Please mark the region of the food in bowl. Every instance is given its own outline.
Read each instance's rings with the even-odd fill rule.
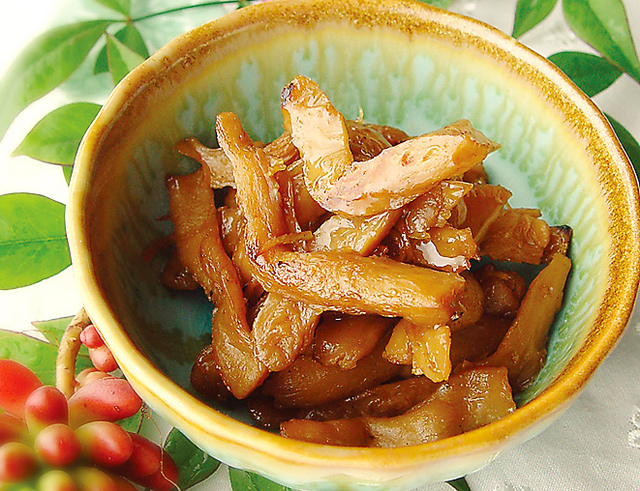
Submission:
[[[346,119],[313,80],[299,75],[281,91],[284,133],[266,146],[251,140],[234,112],[219,113],[215,124],[219,148],[209,148],[192,138],[178,142],[177,151],[200,162],[200,169],[190,174],[169,176],[167,184],[175,250],[162,273],[163,284],[174,289],[203,288],[214,304],[211,344],[203,349],[193,367],[191,379],[196,391],[220,401],[245,399],[257,424],[289,438],[332,445],[385,447],[415,445],[460,434],[502,418],[516,409],[513,395],[525,390],[544,365],[548,332],[562,304],[564,286],[571,268],[569,226],[548,226],[537,209],[509,207],[510,190],[490,183],[483,168],[484,158],[499,147],[464,119],[419,137],[411,137],[397,128]],[[528,272],[529,284],[513,264]]]

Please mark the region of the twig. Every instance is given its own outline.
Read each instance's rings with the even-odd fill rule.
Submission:
[[[74,393],[78,384],[75,377],[75,369],[77,356],[82,345],[80,338],[81,331],[92,323],[83,307],[74,317],[67,327],[61,339],[56,361],[56,387],[68,398]]]

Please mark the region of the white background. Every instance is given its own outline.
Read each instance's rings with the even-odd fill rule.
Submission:
[[[529,491],[640,490],[640,334],[638,330],[638,319],[635,314],[629,328],[618,346],[605,361],[580,397],[561,419],[541,435],[513,450],[501,454],[497,460],[467,479],[473,491]],[[0,194],[11,192],[35,192],[65,203],[67,187],[59,167],[40,163],[25,157],[11,158],[11,153],[39,118],[69,99],[101,101],[108,89],[107,79],[93,87],[79,87],[77,92],[55,94],[35,103],[20,115],[0,143]],[[52,25],[90,17],[97,11],[112,16],[107,9],[81,7],[78,0],[0,0],[0,75],[4,72],[16,55],[28,41]],[[73,315],[81,305],[74,287],[72,272],[68,269],[52,278],[30,287],[0,292],[0,329],[27,330],[34,321]],[[595,98],[600,107],[624,125],[640,141],[640,86],[624,75],[609,89]],[[545,56],[558,51],[575,49],[591,51],[564,25],[559,4],[550,18],[520,39]],[[459,0],[453,4],[453,10],[481,19],[507,32],[511,32],[516,0]],[[634,39],[640,45],[640,1],[625,0]],[[194,490],[230,490],[224,469]],[[187,26],[209,19],[201,13],[199,19],[178,19],[168,26],[178,33]],[[171,1],[153,0],[131,0],[148,4],[171,5]],[[428,491],[452,489],[443,484],[427,487]],[[154,35],[151,28],[145,34]]]

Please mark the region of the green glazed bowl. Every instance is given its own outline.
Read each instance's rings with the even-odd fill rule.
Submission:
[[[537,435],[565,410],[621,336],[633,308],[639,277],[638,185],[632,169],[604,116],[558,69],[511,38],[479,22],[407,0],[292,0],[268,2],[242,9],[181,36],[160,50],[119,84],[85,136],[75,166],[67,215],[68,231],[74,268],[85,306],[133,386],[152,408],[206,451],[231,466],[253,471],[292,487],[308,489],[407,489],[426,483],[452,479],[477,470],[503,450]],[[564,306],[552,329],[547,363],[533,385],[518,400],[519,408],[506,418],[466,434],[423,445],[394,449],[333,447],[288,440],[250,425],[247,415],[208,406],[194,394],[188,379],[193,360],[208,340],[212,307],[202,293],[185,294],[168,291],[159,284],[160,261],[143,261],[143,250],[156,239],[170,232],[170,223],[159,220],[168,210],[164,176],[193,170],[193,162],[175,153],[174,143],[190,135],[215,146],[214,122],[217,112],[236,111],[252,138],[268,142],[282,132],[279,92],[298,73],[316,80],[343,114],[354,119],[362,109],[366,121],[399,126],[410,134],[421,134],[464,117],[503,147],[486,160],[490,178],[514,191],[513,205],[540,208],[549,223],[570,225],[574,232],[572,251],[573,266]]]

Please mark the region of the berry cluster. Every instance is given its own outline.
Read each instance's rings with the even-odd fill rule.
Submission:
[[[88,349],[90,358],[92,363],[97,370],[101,372],[112,372],[118,367],[117,363],[113,355],[102,339],[96,328],[93,324],[89,324],[82,331],[80,335],[80,340]]]
[[[34,372],[16,361],[0,358],[0,408],[5,412],[0,412],[0,490],[3,483],[24,483],[25,487],[19,488],[53,491],[134,491],[133,483],[158,491],[169,491],[175,489],[178,478],[178,469],[171,457],[157,445],[139,434],[126,431],[115,422],[134,415],[141,409],[142,401],[128,382],[109,373],[117,368],[117,363],[92,324],[81,329],[80,341],[88,347],[94,368],[86,369],[78,375],[74,392],[67,397],[58,387],[43,385]]]

